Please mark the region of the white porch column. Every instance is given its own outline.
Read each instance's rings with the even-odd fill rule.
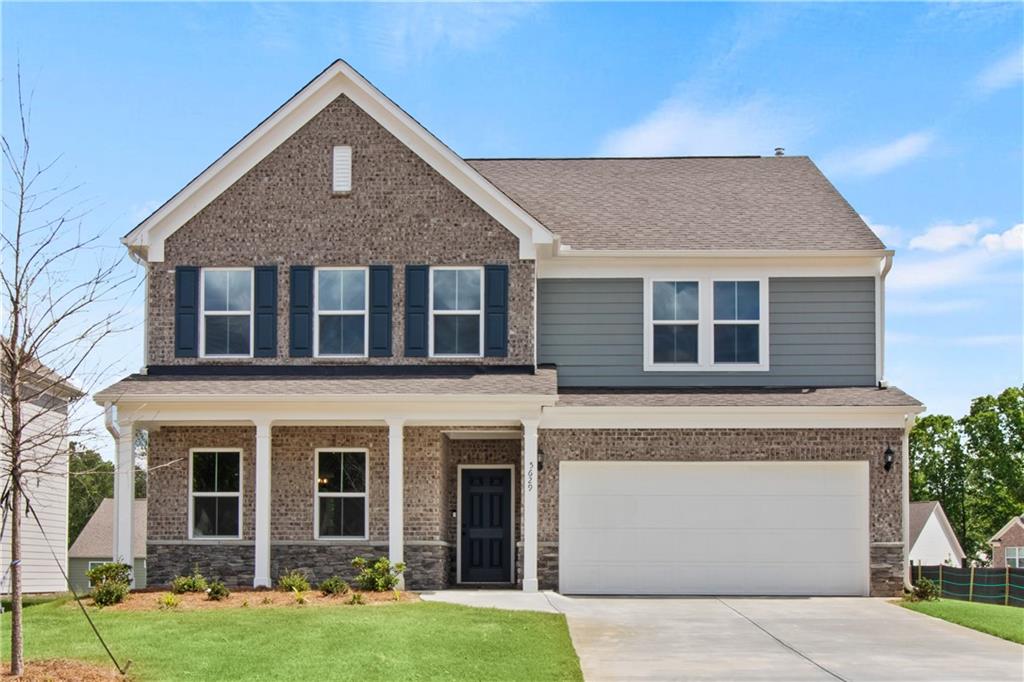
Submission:
[[[524,592],[538,592],[537,564],[538,544],[538,497],[537,493],[538,457],[538,420],[522,420],[523,430],[523,489],[522,512],[523,560],[523,584],[522,588]]]
[[[404,420],[388,420],[389,434],[389,558],[392,564],[404,562]],[[405,589],[404,576],[399,576],[399,582],[398,589]]]
[[[133,530],[133,509],[135,493],[134,452],[134,424],[129,422],[118,424],[116,440],[116,454],[114,484],[114,524],[112,560],[134,566]],[[134,571],[132,571],[132,586],[134,587]]]
[[[271,581],[271,425],[269,421],[256,422],[255,480],[255,535],[254,558],[254,587],[271,587]]]

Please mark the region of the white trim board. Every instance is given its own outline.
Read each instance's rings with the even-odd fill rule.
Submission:
[[[462,475],[464,469],[508,469],[510,473],[510,527],[510,581],[493,583],[470,583],[475,584],[488,584],[503,585],[516,583],[517,568],[516,517],[515,511],[516,503],[515,466],[511,464],[474,464],[466,463],[457,465],[456,482],[457,493],[456,502],[456,584],[462,584],[461,569],[462,535],[461,531],[462,521]]]
[[[630,406],[555,406],[544,409],[540,423],[540,429],[660,428],[664,429],[705,428],[904,428],[906,416],[923,411],[923,407],[874,408],[870,407],[704,407],[660,406],[652,407]]]
[[[132,252],[150,262],[163,262],[165,240],[339,96],[343,94],[518,238],[521,258],[535,259],[538,244],[553,244],[555,236],[546,228],[342,60],[336,60],[121,240]]]

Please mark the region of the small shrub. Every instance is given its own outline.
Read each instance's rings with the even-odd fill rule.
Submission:
[[[243,600],[243,601],[240,606],[242,608],[247,608],[249,607],[249,603],[248,600]]]
[[[932,601],[937,600],[941,597],[940,586],[935,582],[926,578],[922,578],[914,582],[913,587],[906,598],[910,601],[918,602],[919,601]]]
[[[96,586],[106,582],[121,582],[127,585],[130,585],[132,567],[128,564],[113,562],[108,562],[99,565],[87,571],[86,575],[93,585]]]
[[[294,589],[293,591],[295,602],[300,605],[303,605],[307,603],[306,592],[298,589]]]
[[[180,597],[173,593],[167,593],[157,600],[161,609],[172,609],[176,608],[180,605],[181,601]]]
[[[400,601],[402,597],[400,591],[396,589],[395,589],[392,596],[394,601]]]
[[[264,596],[261,601],[261,604],[265,605],[269,605],[273,603],[273,600],[268,596]]]
[[[230,594],[229,590],[222,581],[215,580],[210,582],[206,590],[207,598],[214,601],[219,601],[227,598]]]
[[[337,576],[332,576],[320,583],[319,589],[324,596],[338,596],[348,593],[350,589],[349,584]]]
[[[310,587],[308,578],[304,572],[300,570],[292,570],[280,576],[278,580],[278,589],[282,591],[300,591],[304,592],[309,591]]]
[[[198,565],[195,565],[192,575],[186,576],[178,576],[173,579],[171,583],[171,591],[176,594],[181,594],[189,592],[197,593],[206,591],[208,584],[203,575],[199,572]]]
[[[96,605],[101,607],[108,606],[122,602],[126,598],[130,590],[128,582],[109,580],[95,585],[92,591],[92,596]]]
[[[347,603],[351,605],[362,605],[366,603],[364,598],[362,594],[357,592],[353,592],[350,597]]]
[[[363,590],[379,592],[383,592],[396,589],[399,581],[399,576],[405,571],[405,563],[392,564],[386,557],[381,557],[371,564],[365,559],[357,556],[352,562],[352,566],[356,568],[359,572],[354,582]]]

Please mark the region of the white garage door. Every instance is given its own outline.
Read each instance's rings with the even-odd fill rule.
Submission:
[[[559,478],[559,554],[560,592],[574,594],[867,595],[869,587],[868,475],[867,462],[782,463],[561,462]]]

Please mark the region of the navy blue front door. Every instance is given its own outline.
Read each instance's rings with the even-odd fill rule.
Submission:
[[[510,582],[512,565],[511,548],[511,526],[512,514],[511,473],[509,469],[462,469],[461,550],[461,581],[465,583],[487,583]]]

